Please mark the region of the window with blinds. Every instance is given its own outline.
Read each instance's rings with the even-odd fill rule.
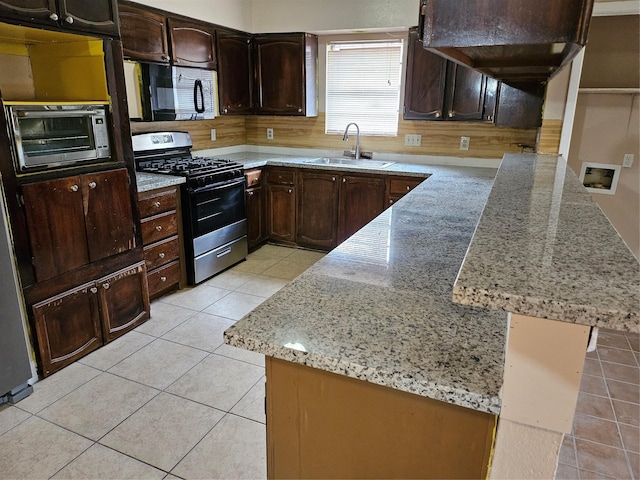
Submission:
[[[349,122],[356,122],[360,128],[361,134],[397,136],[400,96],[403,40],[387,41],[331,42],[327,45],[326,115],[325,133],[342,133]]]

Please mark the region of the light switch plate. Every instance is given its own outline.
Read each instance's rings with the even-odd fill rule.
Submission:
[[[634,154],[632,153],[625,153],[623,159],[623,167],[627,167],[628,168],[632,167],[634,159]]]
[[[210,134],[211,141],[216,141],[216,129],[211,129]]]

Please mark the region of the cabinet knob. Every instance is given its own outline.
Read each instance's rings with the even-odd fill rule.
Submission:
[[[291,194],[292,193],[292,189],[288,189],[288,193]]]
[[[166,55],[162,55],[161,58],[164,61],[168,61],[169,59],[170,58]]]
[[[410,191],[410,187],[408,184],[406,187],[407,192],[408,191]]]
[[[174,62],[175,64],[179,64],[180,62],[180,60],[179,59],[175,59]]]
[[[94,183],[93,181],[88,184],[88,185],[91,189],[95,189],[97,185],[95,181]]]
[[[300,108],[298,108],[298,113],[301,113],[302,111],[302,109]]]
[[[254,178],[252,181],[253,185],[254,184],[258,183],[259,179],[258,178]]]
[[[442,113],[440,112],[442,111],[438,111],[435,113],[435,117],[438,118],[440,118]]]
[[[165,276],[161,276],[160,279],[161,282],[165,282],[167,281],[167,277]]]
[[[333,183],[334,182],[336,181],[336,177],[334,175],[332,178]]]
[[[162,204],[158,201],[157,201],[153,203],[154,207],[159,208],[161,205]]]
[[[76,184],[75,184],[71,186],[70,189],[73,192],[77,192],[79,189],[78,185]]]
[[[164,259],[166,255],[164,252],[162,252],[158,254],[159,258]]]
[[[156,231],[160,232],[162,230],[162,226],[160,225],[158,225],[155,227]]]
[[[103,287],[106,291],[107,290],[111,287],[110,286],[109,282],[105,282],[103,285]]]
[[[65,18],[65,22],[67,22],[69,24],[73,24],[74,22],[74,18],[70,15],[66,17]]]
[[[389,202],[389,204],[393,204],[394,202],[394,201],[390,199]]]
[[[346,178],[343,178],[342,181],[344,183],[346,183]]]
[[[55,13],[51,13],[49,17],[52,21],[57,22],[59,20],[59,16]]]
[[[451,118],[453,118],[455,116],[455,112],[453,111],[449,111],[448,113],[448,117]]]
[[[98,289],[95,287],[91,287],[90,290],[90,292],[94,294],[97,293]]]
[[[224,108],[223,111],[224,113],[228,113],[228,109],[226,108]]]
[[[255,194],[253,193],[255,192],[252,191],[248,192],[248,194],[249,196],[253,196]]]

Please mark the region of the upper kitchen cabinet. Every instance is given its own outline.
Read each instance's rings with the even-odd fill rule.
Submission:
[[[120,26],[123,45],[123,53],[125,57],[136,60],[160,63],[169,63],[168,37],[165,16],[145,9],[136,7],[129,4],[120,3],[119,8]]]
[[[24,25],[36,24],[54,27],[59,27],[84,33],[119,37],[117,0],[1,0],[0,5],[0,18],[12,20]]]
[[[290,34],[262,34],[254,36],[255,48],[256,94],[256,114],[285,115],[317,116],[317,59],[318,41],[315,35],[300,33]]]
[[[253,68],[251,35],[232,31],[220,30],[216,31],[218,51],[218,82],[220,114],[249,114],[253,112]]]
[[[494,115],[496,83],[491,81],[484,75],[476,71],[448,61],[443,57],[424,49],[416,28],[411,28],[409,33],[404,112],[404,120],[462,120],[491,121]]]
[[[216,68],[215,38],[215,30],[213,25],[207,23],[171,15],[163,11],[126,2],[120,2],[119,6],[123,48],[125,58],[133,60],[157,63],[172,64],[177,66],[194,67],[212,70]]]
[[[213,27],[207,24],[198,22],[198,23],[175,18],[168,18],[168,24],[172,62],[176,65],[190,67],[195,67],[212,70],[216,69],[215,38],[215,31]]]
[[[533,84],[545,83],[554,73],[568,63],[586,43],[589,24],[594,0],[541,0],[534,2],[523,0],[460,0],[453,2],[449,0],[421,0],[421,12],[422,38],[425,47],[456,62],[463,64],[510,85],[525,90]]]

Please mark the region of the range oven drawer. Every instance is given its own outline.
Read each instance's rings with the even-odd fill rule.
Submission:
[[[178,229],[176,215],[174,211],[169,212],[153,216],[142,220],[141,225],[143,243],[146,244],[152,243],[167,237],[178,234]]]
[[[245,258],[248,253],[248,246],[246,234],[240,238],[201,255],[195,258],[194,263],[194,280],[196,284],[201,282],[209,278],[213,275],[237,263]]]

